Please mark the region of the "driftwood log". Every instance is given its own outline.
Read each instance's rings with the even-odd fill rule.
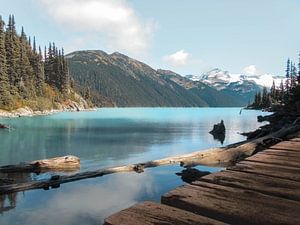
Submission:
[[[253,154],[260,150],[275,144],[287,136],[300,131],[300,125],[294,125],[292,126],[283,128],[276,132],[261,138],[249,141],[242,142],[237,144],[222,148],[216,148],[203,151],[199,151],[179,156],[172,157],[141,163],[117,167],[111,168],[101,169],[93,171],[81,172],[70,175],[55,175],[51,177],[51,179],[14,184],[4,185],[0,186],[0,194],[3,194],[21,191],[33,189],[40,189],[42,188],[46,190],[50,188],[57,188],[61,184],[75,181],[89,178],[93,178],[115,173],[126,172],[134,172],[141,173],[146,168],[156,167],[164,165],[179,163],[183,166],[187,167],[191,167],[199,165],[218,166],[228,166]]]
[[[0,172],[3,173],[27,172],[34,172],[39,173],[45,171],[51,170],[60,171],[65,171],[76,170],[80,168],[80,159],[75,156],[69,155],[67,156],[59,157],[47,159],[33,161],[28,163],[23,163],[16,165],[11,165],[1,166],[0,168]]]

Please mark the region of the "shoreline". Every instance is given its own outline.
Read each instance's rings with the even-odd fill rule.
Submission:
[[[95,111],[98,109],[96,108],[69,108],[59,109],[55,109],[40,111],[33,111],[31,108],[27,107],[23,107],[25,108],[20,108],[15,110],[9,111],[4,110],[0,109],[0,118],[12,118],[25,117],[44,116],[50,115],[63,112],[74,112],[91,111]]]

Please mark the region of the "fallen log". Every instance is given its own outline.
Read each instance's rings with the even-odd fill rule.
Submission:
[[[80,168],[80,160],[77,156],[67,155],[69,156],[57,157],[48,159],[38,160],[27,163],[23,163],[16,165],[11,165],[1,166],[0,168],[0,172],[3,173],[28,172],[32,172],[39,173],[44,171],[53,170],[58,171],[65,170],[63,171],[70,170],[76,170]]]
[[[144,171],[145,168],[149,168],[178,163],[185,167],[193,167],[198,165],[217,166],[222,166],[222,167],[230,165],[251,155],[264,148],[277,143],[288,135],[290,135],[300,131],[300,125],[295,125],[290,127],[286,127],[276,132],[261,138],[232,145],[222,148],[214,148],[203,151],[199,151],[188,154],[150,161],[142,163],[110,168],[106,168],[93,171],[81,172],[69,175],[55,175],[48,179],[23,183],[4,185],[0,186],[0,194],[3,194],[34,189],[43,189],[47,190],[50,188],[57,188],[61,184],[89,178],[93,178],[115,173],[134,172],[140,173]]]

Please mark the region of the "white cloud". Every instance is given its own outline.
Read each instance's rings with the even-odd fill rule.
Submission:
[[[163,58],[163,60],[171,65],[176,67],[179,66],[183,66],[187,64],[188,64],[189,58],[190,58],[190,54],[184,50],[180,50],[172,54],[168,55]]]
[[[100,37],[105,39],[107,46],[112,50],[124,51],[135,54],[144,53],[147,49],[156,25],[154,21],[142,21],[132,7],[128,4],[126,0],[38,0],[43,8],[45,8],[50,16],[54,18],[57,22],[67,30],[77,31],[84,36]],[[91,40],[96,41],[97,37]]]
[[[246,75],[259,75],[260,73],[257,69],[255,65],[250,65],[246,67],[241,71]]]

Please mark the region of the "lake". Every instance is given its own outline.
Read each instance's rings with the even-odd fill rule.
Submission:
[[[240,113],[240,108],[102,108],[96,111],[71,113],[67,112],[47,116],[0,119],[0,123],[6,123],[13,127],[12,131],[0,130],[0,165],[15,164],[22,162],[67,155],[75,155],[81,158],[81,171],[84,171],[141,162],[171,156],[178,155],[212,147],[218,147],[245,140],[245,138],[237,133],[254,130],[263,124],[257,122],[257,115],[267,114],[260,111],[244,110]],[[184,183],[175,173],[182,171],[181,167],[176,165],[149,169],[140,174],[133,173],[115,174],[61,185],[59,189],[41,190],[34,190],[0,197],[0,224],[44,225],[61,224],[59,225],[99,224],[109,215],[143,200],[159,201],[162,194]],[[216,140],[208,133],[221,119],[225,121],[226,135],[224,141]],[[54,173],[30,174],[20,179],[45,179]],[[212,172],[220,170],[220,168],[198,166],[197,169]]]

